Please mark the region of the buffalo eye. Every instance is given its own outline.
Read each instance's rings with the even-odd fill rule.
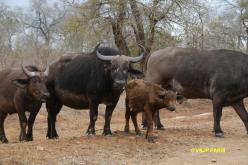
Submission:
[[[114,67],[113,65],[111,69],[114,71],[117,71],[118,69],[118,67],[114,65]]]
[[[161,99],[164,99],[165,95],[159,95],[160,100]]]
[[[128,66],[130,65],[125,63],[123,66],[124,71],[125,70],[129,70],[130,67]]]
[[[114,72],[117,72],[118,70],[118,68],[113,69]]]
[[[41,79],[37,78],[35,78],[31,81],[34,83],[41,83]]]

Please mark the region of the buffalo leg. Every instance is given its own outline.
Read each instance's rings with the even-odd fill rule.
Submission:
[[[145,129],[143,130],[147,129],[147,125],[148,125],[146,118],[145,112],[142,112],[142,129]]]
[[[151,111],[149,109],[145,108],[146,117],[148,125],[147,132],[146,133],[146,137],[148,140],[148,142],[154,142],[154,136],[152,135],[153,127],[153,115]]]
[[[213,99],[213,108],[214,124],[214,128],[215,136],[218,137],[224,137],[224,134],[220,126],[220,122],[222,114],[222,107],[223,107],[220,101],[218,100],[220,99]]]
[[[129,133],[129,127],[130,113],[130,109],[128,105],[127,104],[127,100],[126,103],[126,108],[125,117],[126,121],[124,131],[125,133]]]
[[[155,127],[157,127],[157,112],[155,112],[154,115],[156,117],[153,118],[154,126]]]
[[[7,113],[1,112],[0,113],[0,141],[3,143],[7,143],[8,141],[5,134],[4,127],[4,120],[6,119],[7,115]]]
[[[156,114],[156,120],[155,118],[156,123],[157,124],[155,124],[158,130],[164,130],[164,126],[162,124],[160,120],[160,114],[159,109]]]
[[[26,126],[27,128],[27,119],[25,113],[25,111],[23,110],[21,111],[18,112],[18,113],[20,124],[21,131],[20,133],[19,140],[20,142],[27,141]]]
[[[246,110],[244,105],[243,100],[239,102],[233,105],[232,105],[236,112],[239,116],[243,122],[246,128],[247,132],[248,135],[248,114]]]
[[[116,106],[117,102],[112,105],[110,105],[106,106],[105,117],[105,123],[104,128],[103,135],[107,136],[111,136],[112,134],[110,126],[111,118],[112,118],[112,114]]]
[[[138,126],[137,121],[137,112],[133,112],[131,113],[131,117],[134,127],[135,127],[135,131],[137,135],[141,135],[141,132]]]
[[[87,132],[88,135],[95,135],[95,123],[97,119],[98,115],[98,105],[100,104],[94,104],[94,103],[90,105],[90,113],[89,111],[90,122]]]
[[[46,105],[47,110],[48,114],[47,123],[48,121],[48,128],[46,137],[50,139],[55,139],[59,137],[56,130],[56,117],[57,115],[60,111],[62,107],[62,105],[55,102],[55,101],[53,102],[47,102]]]
[[[164,127],[162,123],[161,122],[160,118],[159,109],[155,115],[154,121],[155,127],[157,127],[158,130],[164,130]],[[147,122],[145,113],[142,113],[142,121],[143,129],[147,129],[148,123]]]
[[[28,119],[28,124],[27,139],[29,141],[33,141],[33,127],[36,116],[39,110],[39,109],[31,113],[30,114],[30,115]]]

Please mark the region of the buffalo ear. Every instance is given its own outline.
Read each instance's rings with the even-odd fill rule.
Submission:
[[[140,71],[135,69],[131,69],[130,71],[129,69],[129,74],[130,72],[132,76],[133,75],[135,77],[139,78],[143,78],[144,76],[144,74]]]
[[[29,81],[29,79],[15,79],[11,81],[13,82],[12,83],[16,86],[20,88],[25,88],[27,85]]]
[[[143,78],[144,76],[143,72],[140,71],[133,68],[131,64],[128,72],[138,78]]]

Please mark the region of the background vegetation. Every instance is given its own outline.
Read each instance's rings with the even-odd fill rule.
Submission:
[[[147,51],[147,57],[155,50],[169,46],[191,47],[201,49],[206,49],[225,48],[248,52],[248,0],[56,0],[52,1],[40,0],[30,0],[30,7],[11,7],[7,5],[5,1],[1,2],[0,7],[0,62],[2,67],[6,67],[14,65],[21,61],[20,59],[27,61],[31,58],[35,62],[41,65],[45,65],[66,52],[91,51],[99,41],[106,41],[111,46],[118,47],[124,55],[134,56],[139,53],[137,44],[143,44]]]

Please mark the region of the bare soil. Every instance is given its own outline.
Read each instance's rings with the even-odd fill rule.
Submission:
[[[112,137],[101,136],[104,123],[104,106],[100,107],[99,114],[96,126],[97,132],[96,136],[88,136],[85,134],[89,121],[88,110],[83,110],[79,111],[64,107],[58,116],[57,123],[57,128],[60,138],[56,140],[46,140],[47,120],[46,122],[47,114],[45,108],[42,108],[36,119],[34,129],[34,142],[18,143],[19,130],[19,122],[16,114],[8,116],[5,122],[5,129],[9,144],[0,144],[0,164],[59,164],[63,165],[76,164],[104,164],[108,165],[125,164],[169,164],[173,165],[180,164],[188,164],[192,165],[207,164],[216,164],[231,165],[248,164],[248,137],[244,125],[233,109],[228,107],[223,109],[222,123],[222,128],[225,132],[225,138],[217,138],[213,136],[212,130],[213,126],[212,107],[211,102],[207,100],[192,100],[177,106],[176,112],[170,112],[166,110],[161,110],[161,116],[162,122],[165,126],[165,131],[154,130],[154,134],[158,136],[156,143],[148,143],[143,136],[136,136],[131,122],[131,133],[127,136],[123,132],[125,122],[124,115],[125,111],[124,106],[124,96],[122,96],[113,114],[111,125],[113,134]],[[225,153],[214,153],[210,152],[202,153],[191,152],[191,148],[225,148]],[[141,120],[141,115],[139,115],[139,123]],[[142,133],[145,134],[145,129]]]

